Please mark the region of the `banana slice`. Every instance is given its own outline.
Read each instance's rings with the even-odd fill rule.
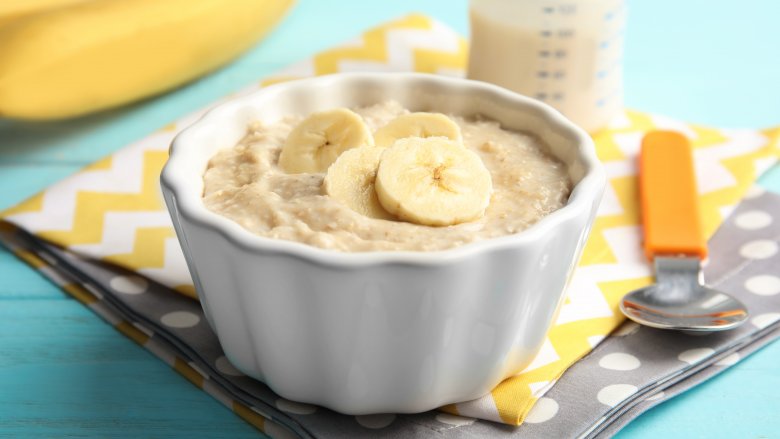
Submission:
[[[374,142],[370,130],[359,115],[345,108],[339,108],[311,114],[296,126],[290,133],[282,149],[279,159],[279,165],[286,173],[325,173],[328,168],[339,156],[343,152],[349,149],[364,146],[373,146]]]
[[[393,219],[393,216],[386,211],[379,202],[374,187],[377,169],[384,149],[373,147],[362,147],[348,150],[342,153],[338,158],[328,169],[323,185],[327,194],[343,203],[355,211],[367,217],[381,219]]]
[[[457,142],[462,143],[462,136],[459,126],[452,120],[444,114],[438,113],[417,112],[402,115],[398,117],[379,129],[374,134],[374,138],[377,146],[384,147],[391,147],[396,140],[409,137],[446,137]]]
[[[453,140],[442,137],[427,138],[411,137],[396,141],[392,147],[385,149],[378,168],[375,187],[379,201],[386,210],[403,220],[423,225],[438,226],[452,225],[477,219],[482,216],[489,203],[492,191],[491,175],[477,154]]]

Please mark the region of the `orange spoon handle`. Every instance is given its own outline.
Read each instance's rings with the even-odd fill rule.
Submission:
[[[707,248],[702,232],[692,150],[689,140],[681,133],[670,131],[655,131],[647,134],[642,141],[640,157],[640,186],[642,219],[645,231],[644,244],[647,257],[652,260],[655,256],[696,256],[703,259],[707,254]]]

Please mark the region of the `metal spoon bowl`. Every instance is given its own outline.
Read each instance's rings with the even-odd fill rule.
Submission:
[[[701,331],[714,331],[731,329],[743,323],[748,317],[747,308],[741,302],[727,294],[703,285],[700,273],[700,260],[694,257],[655,257],[656,284],[636,290],[626,295],[620,303],[621,310],[626,316],[640,324],[661,329],[667,329]]]

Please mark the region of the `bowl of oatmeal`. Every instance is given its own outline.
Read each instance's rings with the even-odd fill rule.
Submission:
[[[161,177],[162,190],[206,316],[229,359],[239,370],[262,381],[286,399],[321,405],[346,414],[418,412],[483,396],[504,379],[524,369],[539,350],[563,300],[567,284],[583,248],[606,182],[589,136],[543,103],[486,83],[424,74],[360,74],[331,75],[275,85],[218,106],[176,137]]]

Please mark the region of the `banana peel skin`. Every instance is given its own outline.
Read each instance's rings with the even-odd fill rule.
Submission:
[[[17,20],[25,16],[72,5],[85,2],[90,0],[2,0],[0,3],[0,27]]]
[[[293,4],[294,0],[94,0],[27,15],[0,26],[0,117],[25,120],[54,120],[71,118],[115,107],[155,95],[193,80],[225,64],[247,50],[274,27]]]

